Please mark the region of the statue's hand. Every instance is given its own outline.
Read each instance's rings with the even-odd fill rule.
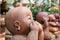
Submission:
[[[31,30],[42,31],[42,25],[36,21],[33,21],[30,25]]]

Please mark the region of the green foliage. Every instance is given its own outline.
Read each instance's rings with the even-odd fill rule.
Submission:
[[[38,6],[36,7],[34,6],[30,8],[32,12],[34,19],[35,20],[36,20],[36,16],[39,11],[40,13],[40,10]]]
[[[20,2],[20,0],[15,0],[13,4],[14,8],[15,7],[17,2]]]
[[[42,10],[46,12],[48,12],[48,14],[59,13],[60,13],[60,9],[58,10],[56,9],[52,10],[48,10],[51,8],[55,6],[54,2],[53,0],[50,4],[47,4],[43,1],[46,1],[44,0],[41,2],[44,4],[40,5],[37,5],[36,2],[39,0],[35,0],[35,5],[34,3],[33,5],[30,1],[30,0],[28,1],[31,3],[27,4],[27,8],[28,6],[31,10],[35,21],[37,13],[41,12]],[[12,4],[15,8],[16,3],[22,1],[20,0],[14,0]],[[49,0],[45,0],[47,1],[49,3]],[[42,8],[39,7],[42,6]]]
[[[30,6],[29,6],[33,14],[34,20],[36,19],[36,16],[38,12],[42,12],[43,9],[44,12],[48,12],[48,14],[60,13],[60,10],[52,10],[54,11],[50,10],[48,10],[56,5],[54,4],[53,1],[49,4],[45,4],[44,1],[46,0],[43,0],[43,5],[37,5],[37,7],[35,3],[34,7],[32,3]],[[41,6],[42,6],[42,9],[38,8]]]
[[[55,9],[51,11],[55,12],[53,13],[60,13],[60,9]]]

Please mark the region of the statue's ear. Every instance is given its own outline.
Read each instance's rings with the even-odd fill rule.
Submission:
[[[20,21],[15,21],[14,24],[15,27],[19,32],[20,28]]]

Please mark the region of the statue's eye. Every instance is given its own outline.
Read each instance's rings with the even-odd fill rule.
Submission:
[[[31,19],[30,15],[29,17],[28,15],[28,19]]]
[[[43,24],[44,24],[44,20],[41,20],[40,23]]]
[[[30,17],[29,19],[31,19]]]

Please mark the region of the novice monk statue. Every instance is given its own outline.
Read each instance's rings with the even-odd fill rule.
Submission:
[[[41,12],[37,14],[36,19],[36,20],[42,24],[43,25],[44,35],[44,40],[52,40],[53,35],[50,31],[49,33],[49,26],[48,22],[49,18],[48,17],[48,13],[46,12]]]
[[[37,21],[43,25],[45,26],[43,26],[44,30],[48,29],[48,20],[49,20],[47,12],[41,12],[37,14],[36,19]]]
[[[49,18],[50,20],[49,20],[49,25],[51,26],[49,27],[50,32],[52,32],[56,36],[57,39],[60,39],[59,36],[60,35],[60,24],[59,24],[59,15],[58,14],[55,14],[53,15],[53,14],[52,15],[49,15]],[[52,18],[50,19],[50,18]],[[51,19],[53,19],[51,20]],[[55,19],[55,20],[54,20]]]
[[[16,39],[13,39],[13,40],[43,40],[45,38],[43,37],[43,29],[42,29],[42,25],[36,21],[34,21],[32,16],[32,12],[30,11],[31,10],[25,7],[17,7],[12,9],[7,12],[7,14],[6,14],[5,23],[6,23],[6,26],[7,28],[12,33],[12,35],[20,35],[18,36],[19,38],[17,38],[17,36],[16,36]],[[13,38],[15,38],[14,36]],[[39,36],[38,36],[39,35]],[[20,36],[20,37],[19,36]]]

